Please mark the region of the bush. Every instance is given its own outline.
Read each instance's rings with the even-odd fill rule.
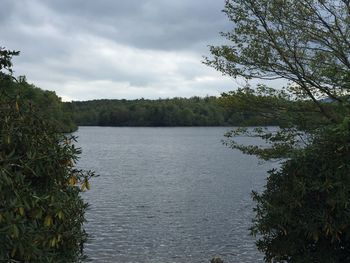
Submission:
[[[257,243],[258,248],[265,253],[266,262],[350,262],[350,178],[349,174],[350,158],[350,119],[345,119],[342,125],[324,129],[314,140],[312,144],[296,154],[296,156],[286,161],[278,171],[270,171],[266,187],[262,194],[253,193],[254,200],[257,202],[256,215],[252,232],[260,237]]]
[[[0,71],[0,262],[33,262],[37,263],[58,262],[80,262],[84,257],[82,249],[87,236],[83,228],[84,215],[87,205],[80,196],[80,192],[89,188],[88,179],[94,175],[90,172],[86,172],[73,168],[80,150],[73,146],[74,137],[63,135],[57,132],[55,126],[38,116],[33,109],[32,105],[19,97],[15,98],[8,96],[3,87],[12,85],[15,81],[11,75]],[[3,55],[4,51],[0,49],[0,64],[11,66],[7,61],[11,58]],[[2,63],[5,58],[8,64]]]

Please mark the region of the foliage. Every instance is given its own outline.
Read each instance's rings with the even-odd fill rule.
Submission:
[[[73,113],[75,120],[78,125],[122,126],[214,126],[226,124],[223,110],[217,103],[217,99],[213,97],[200,98],[194,97],[190,99],[175,98],[171,99],[147,100],[143,99],[135,100],[96,100],[92,101],[67,103],[66,105]]]
[[[19,52],[17,51],[6,50],[5,48],[0,47],[0,70],[1,74],[5,74],[1,71],[5,70],[9,72],[7,73],[12,73],[12,61],[11,61],[13,56],[15,56],[19,55]]]
[[[65,103],[65,110],[72,113],[75,121],[78,125],[97,126],[228,126],[271,125],[276,125],[280,123],[280,119],[275,116],[267,117],[262,116],[259,112],[253,110],[246,110],[243,112],[239,107],[233,108],[227,106],[226,96],[218,98],[212,97],[199,98],[201,97],[148,100],[143,99],[135,100],[100,100]]]
[[[1,80],[0,85],[0,89],[4,96],[4,92],[9,96],[21,98],[25,102],[24,106],[28,105],[30,107],[41,117],[50,121],[57,131],[64,132],[71,132],[76,130],[77,126],[73,121],[71,113],[65,110],[64,105],[59,97],[52,91],[45,91],[27,82],[25,76],[21,76],[17,79],[12,76],[12,66],[11,57],[19,54],[19,52],[6,50],[0,47],[0,74]]]
[[[263,251],[268,262],[350,262],[350,180],[349,176],[350,154],[350,121],[347,117],[344,123],[331,128],[327,128],[318,136],[314,139],[313,143],[284,163],[279,171],[275,170],[271,171],[265,190],[262,194],[254,193],[254,199],[257,203],[254,225],[252,229],[254,233],[261,235],[260,239],[257,243],[258,248]]]
[[[261,121],[278,120],[276,123],[279,128],[273,129],[265,127],[249,128],[237,128],[225,134],[227,138],[225,144],[234,149],[237,149],[245,153],[256,155],[265,160],[287,158],[292,156],[297,151],[310,144],[315,134],[317,134],[320,127],[330,125],[333,123],[319,111],[317,106],[310,100],[296,98],[286,91],[273,89],[259,84],[256,89],[252,89],[248,86],[242,89],[223,94],[221,99],[226,108],[243,116],[251,115],[256,117],[260,122],[255,121],[255,126],[259,125]],[[257,137],[261,139],[264,145],[262,148],[257,145],[242,145],[234,139],[238,136],[244,136]],[[324,109],[331,114],[340,118],[342,108],[338,103],[326,102],[320,101]]]
[[[227,40],[227,45],[211,46],[212,58],[206,58],[205,63],[230,76],[267,80],[284,79],[289,81],[288,87],[281,90],[265,89],[251,91],[249,87],[224,95],[227,105],[247,111],[261,111],[261,116],[276,116],[280,121],[280,129],[238,129],[227,134],[228,138],[227,144],[248,154],[254,154],[266,160],[279,158],[283,159],[281,169],[271,171],[264,191],[260,194],[254,192],[254,199],[257,203],[253,234],[258,235],[258,248],[263,251],[267,262],[350,262],[349,237],[349,216],[348,203],[350,199],[348,171],[349,166],[350,62],[350,0],[226,0],[224,12],[234,24],[231,32],[221,33]],[[266,141],[259,146],[238,144],[237,137],[241,135],[255,136]]]
[[[349,0],[227,0],[224,11],[230,20],[234,23],[233,30],[222,34],[228,41],[227,45],[211,47],[213,59],[206,59],[207,64],[228,75],[236,77],[255,78],[271,80],[282,78],[291,81],[293,89],[301,96],[306,96],[314,102],[325,116],[339,122],[335,117],[327,113],[316,98],[326,96],[344,105],[344,109],[349,110],[349,102],[342,97],[349,94],[350,70],[350,5]]]
[[[27,102],[25,105],[27,105],[33,109],[36,113],[36,114],[49,121],[54,125],[56,130],[60,132],[71,132],[77,130],[77,125],[73,121],[71,113],[65,110],[64,105],[60,98],[52,91],[46,91],[39,88],[27,82],[25,76],[20,76],[17,81],[13,79],[5,84],[3,82],[2,89],[9,95],[13,97],[18,97]]]
[[[0,211],[0,262],[63,262],[79,262],[83,257],[82,246],[86,239],[86,234],[82,226],[87,205],[80,197],[80,192],[89,187],[88,179],[94,174],[79,170],[74,167],[80,152],[73,144],[74,136],[65,136],[57,132],[57,127],[47,120],[35,110],[34,102],[28,102],[27,98],[18,95],[14,97],[7,92],[7,88],[18,85],[10,74],[0,71]],[[11,65],[8,57],[0,55],[1,59],[7,62],[0,65]]]

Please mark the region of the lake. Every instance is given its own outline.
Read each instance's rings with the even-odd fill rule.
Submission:
[[[90,237],[84,249],[92,262],[130,262],[134,263],[155,262],[163,263],[192,262],[208,262],[215,256],[220,256],[226,263],[243,262],[262,262],[263,256],[257,250],[248,229],[251,225],[253,204],[250,194],[252,190],[261,190],[266,178],[266,171],[273,166],[267,163],[261,165],[255,157],[244,155],[222,145],[223,134],[230,129],[221,127],[157,128],[84,127],[75,133],[78,137],[78,145],[83,151],[79,163],[79,167],[96,171],[100,176],[91,180],[91,190],[83,194],[84,199],[91,205],[86,215],[87,221],[85,227]],[[241,138],[242,141],[249,142],[250,138]]]

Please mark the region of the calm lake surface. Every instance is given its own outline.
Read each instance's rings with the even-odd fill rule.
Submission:
[[[87,215],[86,231],[91,235],[85,250],[91,261],[96,262],[168,263],[173,262],[210,262],[211,257],[220,256],[226,263],[243,262],[262,262],[263,256],[255,249],[254,240],[249,234],[248,228],[251,224],[253,204],[250,195],[251,190],[260,190],[265,183],[266,171],[271,168],[271,164],[260,164],[255,157],[243,155],[222,145],[223,134],[230,128],[120,128],[98,127],[80,127],[79,131],[74,134],[78,136],[78,144],[83,151],[79,164],[81,168],[94,170],[101,176],[91,180],[91,190],[82,195],[90,205]],[[249,142],[250,138],[240,138]]]

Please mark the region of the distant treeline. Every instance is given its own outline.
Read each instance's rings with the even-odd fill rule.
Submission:
[[[146,99],[128,100],[100,100],[84,101],[62,102],[60,98],[52,91],[43,90],[27,82],[25,77],[18,77],[17,81],[8,77],[7,84],[0,88],[2,92],[1,96],[10,96],[19,98],[19,106],[30,105],[39,114],[45,119],[50,121],[56,126],[57,130],[64,132],[71,132],[76,130],[78,126],[193,126],[239,126],[278,125],[280,120],[275,117],[267,117],[255,109],[243,110],[234,106],[241,104],[233,100],[236,96],[231,96],[229,100],[225,96],[217,97],[210,96],[204,97],[178,98],[150,100]],[[24,101],[29,103],[20,103]]]
[[[50,120],[56,127],[58,131],[67,132],[75,131],[78,126],[192,126],[268,126],[272,125],[287,126],[295,118],[309,126],[314,122],[316,126],[323,120],[313,103],[309,101],[294,101],[277,94],[267,92],[263,93],[257,93],[252,90],[245,89],[227,93],[219,97],[208,96],[203,98],[199,97],[150,100],[146,99],[128,100],[99,100],[64,102],[52,91],[45,91],[27,82],[25,77],[20,77],[16,80],[8,78],[6,85],[0,88],[1,96],[7,96],[18,97],[19,106],[29,105],[46,120]],[[336,103],[323,102],[325,108],[337,110]],[[307,118],[302,114],[306,110],[314,114]],[[24,101],[29,103],[20,103]]]
[[[50,122],[59,132],[70,132],[75,131],[77,127],[72,118],[72,113],[67,111],[65,106],[59,97],[52,91],[43,90],[27,82],[25,77],[21,76],[16,79],[5,75],[0,86],[0,100],[8,97],[17,98],[18,106],[22,111],[35,111],[35,114]]]
[[[75,101],[65,103],[65,111],[71,112],[75,123],[79,126],[236,126],[241,125],[245,126],[250,125],[278,125],[278,120],[261,116],[256,112],[236,112],[225,106],[222,102],[220,98],[214,97],[193,97],[191,98],[180,98],[149,100],[144,99],[132,100],[107,100]]]

